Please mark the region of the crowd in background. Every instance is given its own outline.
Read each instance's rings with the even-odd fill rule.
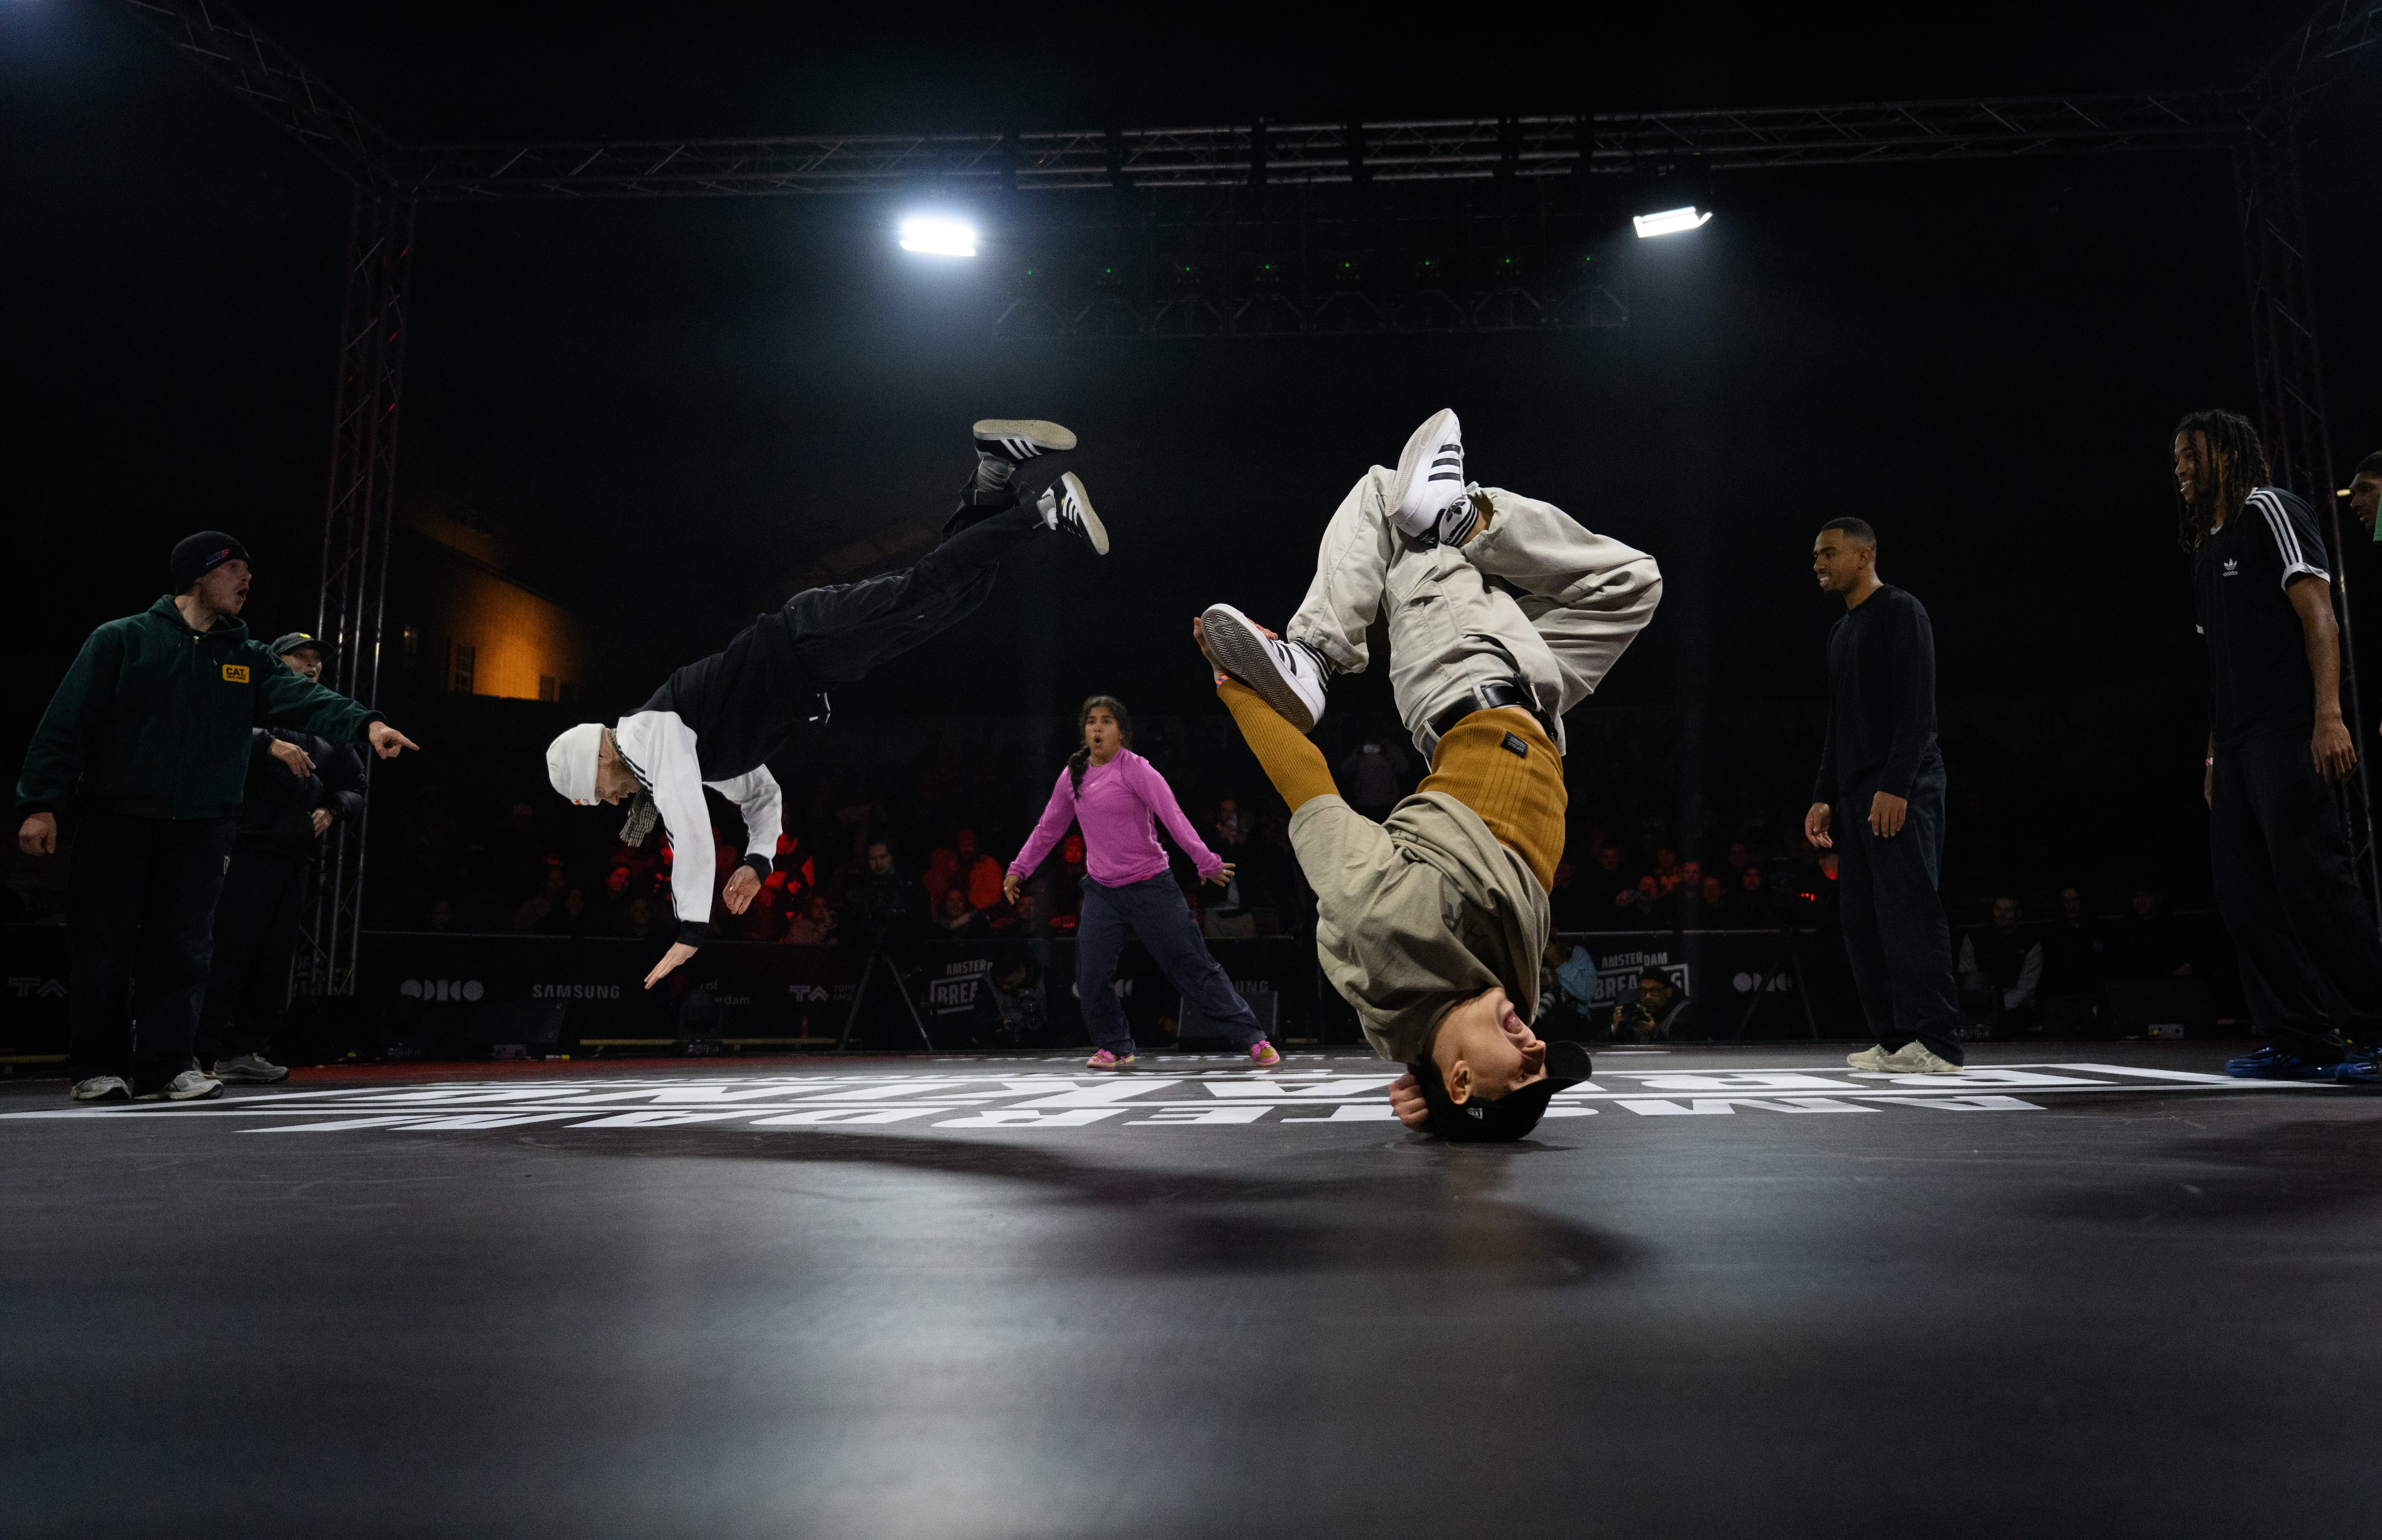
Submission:
[[[895,763],[780,764],[786,813],[773,874],[743,916],[715,905],[718,937],[760,943],[834,946],[854,936],[1067,935],[1080,909],[1084,845],[1071,835],[1007,902],[1001,879],[1039,811],[1064,746],[1042,753],[982,745],[923,750]],[[1582,715],[1572,725],[1570,838],[1551,900],[1557,930],[1577,932],[1747,929],[1828,922],[1836,860],[1800,837],[1812,765],[1807,727],[1786,718],[1688,735]],[[667,939],[676,929],[668,884],[674,852],[659,834],[636,849],[620,844],[617,812],[570,808],[535,785],[446,780],[424,767],[418,778],[375,784],[367,923],[373,929]],[[2074,961],[2045,929],[2097,923],[2125,968],[2221,970],[2173,921],[2166,876],[2155,863],[2069,862],[2049,850],[2013,862],[2016,837],[1995,826],[1995,802],[1981,787],[1956,842],[1945,896],[1955,925],[1974,928],[1962,954],[1971,980],[2008,972],[2004,988],[2028,999],[2050,997]],[[1136,747],[1162,767],[1205,840],[1238,872],[1228,888],[1199,886],[1178,854],[1178,877],[1209,936],[1311,935],[1314,900],[1289,849],[1286,811],[1235,742],[1146,717]],[[1344,796],[1375,818],[1416,788],[1426,767],[1393,722],[1350,720],[1327,745]],[[716,881],[724,883],[746,843],[732,809],[714,799]],[[55,895],[14,879],[0,899],[10,919],[58,918]],[[2040,979],[2024,985],[2000,938],[2023,933],[2044,945]],[[2003,804],[2020,811],[2030,793],[2026,766],[2002,764],[1992,777]],[[1948,752],[1963,765],[2007,749],[1954,741]]]

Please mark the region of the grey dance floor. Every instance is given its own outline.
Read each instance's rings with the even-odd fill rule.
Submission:
[[[1611,1054],[1524,1145],[1449,1148],[1385,1121],[1388,1068],[1354,1056],[1297,1057],[1262,1076],[1223,1058],[1148,1059],[1133,1077],[1098,1079],[1066,1057],[452,1068],[313,1081],[184,1107],[72,1110],[57,1082],[0,1089],[0,1530],[9,1534],[859,1536],[2371,1534],[2382,1531],[2382,1097],[2223,1081],[2221,1045],[1984,1048],[1958,1082],[1855,1075],[1816,1047]]]

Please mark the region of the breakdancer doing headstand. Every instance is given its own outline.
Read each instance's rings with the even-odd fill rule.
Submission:
[[[1548,895],[1565,838],[1564,714],[1591,692],[1658,605],[1662,581],[1652,557],[1588,531],[1552,505],[1465,481],[1460,423],[1443,409],[1415,432],[1394,471],[1377,466],[1355,485],[1329,523],[1306,599],[1280,637],[1229,605],[1211,605],[1193,627],[1229,711],[1290,809],[1292,846],[1318,898],[1318,948],[1327,976],[1356,1009],[1377,1053],[1408,1066],[1390,1094],[1401,1122],[1456,1139],[1517,1140],[1537,1124],[1553,1093],[1589,1074],[1588,1055],[1575,1044],[1543,1045],[1529,1030],[1550,920]],[[1322,715],[1330,676],[1367,666],[1367,629],[1386,605],[1394,697],[1431,774],[1380,824],[1354,813],[1338,793],[1321,753],[1304,737]]]
[[[781,831],[781,794],[767,765],[799,722],[826,720],[825,686],[858,680],[871,668],[918,645],[972,613],[990,592],[1002,553],[1048,531],[1065,531],[1105,556],[1109,538],[1076,474],[1065,473],[1032,500],[1021,497],[1014,478],[1024,461],[1076,447],[1074,433],[1041,421],[987,420],[974,425],[978,466],[938,545],[914,567],[859,581],[804,590],[737,633],[724,650],[675,670],[650,700],[610,727],[589,722],[566,730],[547,749],[546,764],[555,789],[576,804],[631,802],[622,841],[640,846],[659,821],[673,843],[672,896],[679,923],[678,938],[644,981],[648,988],[694,956],[710,923],[714,851],[704,790],[708,786],[737,805],[746,825],[746,857],[722,890],[730,913],[743,912],[768,874]]]

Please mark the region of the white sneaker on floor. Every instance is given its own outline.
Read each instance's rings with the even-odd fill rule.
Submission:
[[[1882,1045],[1874,1045],[1847,1056],[1847,1062],[1853,1069],[1876,1072],[1886,1072],[1886,1060],[1890,1056]]]
[[[1963,1067],[1943,1059],[1916,1039],[1883,1057],[1880,1067],[1890,1073],[1950,1075],[1962,1073]]]
[[[130,1100],[130,1087],[124,1079],[110,1074],[87,1078],[75,1083],[70,1094],[71,1100],[78,1102],[118,1102]]]
[[[1211,605],[1201,616],[1201,632],[1209,654],[1226,672],[1251,689],[1302,733],[1311,733],[1325,710],[1329,669],[1320,653],[1308,643],[1273,638],[1233,605]]]
[[[211,1072],[214,1078],[226,1083],[256,1084],[275,1083],[289,1078],[289,1069],[270,1062],[261,1054],[252,1052],[216,1061]]]
[[[135,1095],[132,1100],[139,1102],[185,1101],[218,1097],[224,1094],[224,1083],[208,1076],[199,1069],[183,1070],[163,1087]]]
[[[1058,424],[1041,420],[980,420],[974,424],[973,434],[979,463],[974,486],[980,494],[999,494],[1009,487],[1016,467],[1027,460],[1046,454],[1063,453],[1077,447],[1076,434]]]
[[[1111,548],[1106,529],[1093,509],[1083,483],[1073,471],[1065,473],[1041,495],[1037,503],[1046,527],[1065,531],[1087,542],[1096,554],[1105,556]]]
[[[1479,515],[1467,495],[1460,422],[1452,409],[1443,409],[1417,429],[1403,450],[1390,495],[1388,510],[1393,522],[1408,536],[1435,538],[1441,544],[1460,545],[1474,532]]]

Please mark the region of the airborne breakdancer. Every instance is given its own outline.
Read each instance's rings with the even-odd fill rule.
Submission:
[[[631,802],[623,842],[641,845],[659,821],[673,843],[672,896],[679,923],[678,938],[644,981],[648,988],[691,958],[708,932],[715,866],[705,787],[718,790],[738,807],[746,825],[746,855],[722,894],[731,913],[743,912],[770,870],[783,822],[780,790],[766,764],[801,721],[826,719],[825,686],[855,681],[875,666],[915,647],[973,612],[990,593],[1002,553],[1046,532],[1065,531],[1105,556],[1109,540],[1079,478],[1068,471],[1031,501],[1020,497],[1014,479],[1023,461],[1075,448],[1075,434],[1047,421],[987,420],[974,425],[978,467],[936,548],[913,567],[861,581],[806,589],[737,633],[724,650],[675,670],[650,700],[610,727],[589,722],[566,730],[547,749],[547,766],[554,789],[576,804]]]
[[[1536,1125],[1554,1092],[1587,1076],[1589,1057],[1574,1044],[1542,1045],[1527,1024],[1536,1005],[1553,871],[1565,842],[1564,714],[1591,692],[1658,605],[1662,580],[1652,557],[1588,531],[1552,505],[1466,482],[1460,423],[1444,409],[1416,431],[1394,471],[1376,466],[1356,483],[1329,523],[1307,597],[1280,637],[1226,604],[1210,606],[1193,627],[1228,710],[1292,811],[1291,843],[1318,898],[1318,949],[1327,976],[1357,1010],[1376,1053],[1408,1066],[1390,1094],[1401,1122],[1455,1139],[1517,1140]],[[1330,676],[1367,666],[1367,629],[1386,606],[1393,687],[1402,716],[1432,773],[1380,824],[1356,813],[1339,795],[1322,755],[1304,736],[1322,715]]]

